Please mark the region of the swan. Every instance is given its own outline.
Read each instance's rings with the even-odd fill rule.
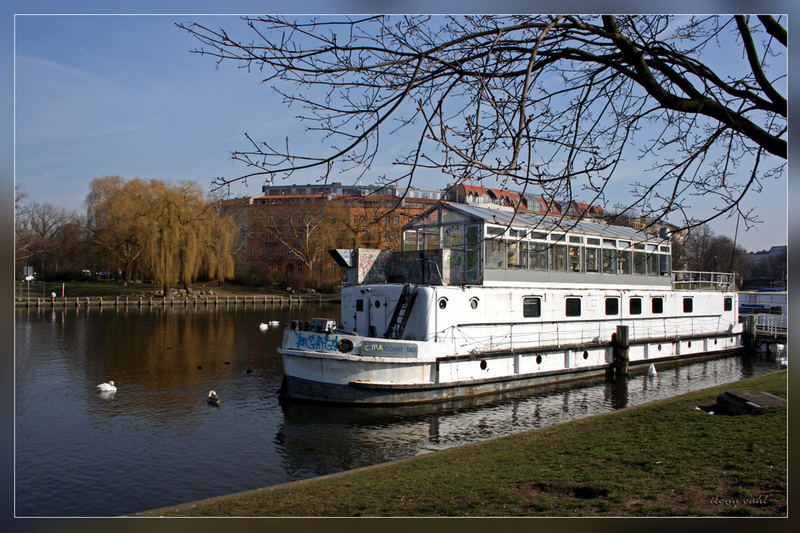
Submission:
[[[654,364],[650,364],[647,371],[647,375],[650,377],[654,377],[657,376],[657,372],[655,367]]]
[[[103,383],[99,384],[96,388],[98,392],[116,392],[117,390],[113,380],[111,380],[107,383]]]
[[[218,396],[214,390],[211,390],[208,395],[207,402],[209,404],[213,406],[219,406],[221,402],[220,398]]]
[[[262,331],[266,331],[269,327],[269,325],[267,323],[263,323],[263,322],[259,324],[259,329]]]
[[[275,320],[271,321],[269,321],[268,324],[270,326],[279,326],[279,321]]]

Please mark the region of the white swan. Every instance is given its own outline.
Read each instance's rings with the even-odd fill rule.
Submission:
[[[271,321],[269,321],[268,324],[270,326],[279,326],[279,321],[275,320]]]
[[[221,402],[220,398],[218,396],[214,390],[211,390],[208,395],[207,402],[209,404],[213,406],[219,406]]]
[[[648,368],[648,369],[647,373],[649,377],[653,377],[657,376],[657,372],[655,367],[654,364],[650,364]]]
[[[259,324],[259,328],[261,331],[265,331],[268,330],[269,326],[267,323],[263,323],[263,322]]]
[[[111,380],[107,383],[103,383],[99,384],[96,388],[98,392],[117,392],[117,388],[114,384],[114,382],[115,381]]]

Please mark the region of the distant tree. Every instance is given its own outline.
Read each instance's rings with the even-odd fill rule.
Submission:
[[[232,249],[236,231],[235,225],[230,218],[220,216],[215,202],[206,202],[201,188],[195,182],[182,182],[173,186],[158,180],[145,181],[136,179],[128,181],[116,176],[92,180],[92,189],[87,199],[88,227],[95,242],[109,253],[123,272],[123,284],[127,283],[134,271],[141,272],[167,290],[171,284],[181,283],[186,287],[203,272],[222,280],[231,277],[233,273]]]
[[[28,265],[33,253],[32,250],[32,237],[28,223],[28,217],[29,207],[26,202],[27,196],[22,186],[18,184],[15,187],[15,252],[16,268],[18,272],[21,272],[23,266]]]
[[[87,229],[94,243],[104,251],[122,272],[123,285],[127,286],[146,244],[146,231],[147,223],[143,209],[145,200],[148,196],[148,187],[144,181],[136,179],[127,182],[119,176],[110,176],[92,180],[90,187],[90,192],[87,198]]]
[[[69,220],[69,216],[65,210],[48,203],[39,203],[34,201],[27,212],[27,227],[30,234],[31,259],[38,272],[42,273],[49,268],[51,269],[55,266],[52,262],[55,248],[60,233],[65,223]]]
[[[688,270],[708,272],[728,272],[732,264],[733,270],[741,277],[748,277],[750,273],[750,266],[747,260],[747,253],[741,246],[735,246],[733,240],[725,236],[715,235],[708,226],[702,225],[691,230],[687,238],[684,250]]]
[[[787,34],[784,18],[767,16],[494,16],[441,16],[285,18],[276,16],[242,17],[250,33],[239,36],[198,24],[178,24],[202,43],[196,53],[239,64],[269,81],[288,104],[297,106],[310,131],[320,133],[324,149],[301,154],[287,138],[258,142],[246,133],[249,147],[232,155],[253,171],[234,179],[219,178],[217,186],[256,176],[270,180],[313,168],[326,178],[343,169],[362,174],[368,173],[391,133],[402,131],[412,147],[395,156],[396,137],[392,137],[392,154],[398,171],[381,179],[411,184],[422,168],[444,173],[461,183],[489,181],[545,196],[561,204],[574,200],[606,205],[607,186],[630,173],[642,177],[627,182],[635,200],[620,204],[619,212],[638,211],[642,217],[655,222],[678,216],[677,227],[688,228],[720,216],[740,216],[747,226],[756,220],[755,212],[743,210],[741,200],[764,180],[783,176],[787,154]],[[688,211],[697,196],[714,209],[711,214],[695,220]],[[629,161],[638,161],[632,173]]]
[[[329,202],[324,198],[306,200],[292,205],[272,208],[269,216],[260,223],[253,226],[256,231],[262,230],[270,236],[272,241],[279,243],[302,266],[301,273],[292,277],[298,280],[313,281],[319,266],[327,256],[327,250],[336,246],[336,235],[344,220],[345,215],[338,202]]]

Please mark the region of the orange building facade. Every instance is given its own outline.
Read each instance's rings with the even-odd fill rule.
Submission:
[[[237,277],[265,285],[300,288],[311,287],[337,288],[342,276],[341,270],[326,250],[333,248],[373,248],[401,250],[402,227],[437,202],[435,197],[400,197],[387,194],[374,193],[333,195],[329,193],[296,194],[286,193],[285,188],[280,193],[227,201],[222,209],[238,222],[240,246],[235,259]]]

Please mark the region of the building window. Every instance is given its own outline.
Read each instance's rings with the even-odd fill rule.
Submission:
[[[629,313],[632,315],[642,315],[642,299],[638,297],[634,298],[630,298],[629,303]]]
[[[524,297],[523,300],[523,317],[541,317],[541,297]]]
[[[655,314],[663,314],[663,297],[654,297],[651,299],[652,313]]]
[[[605,315],[619,315],[619,299],[615,297],[610,297],[605,299]]]
[[[693,299],[690,297],[687,297],[683,298],[683,312],[687,313],[691,313],[693,310]]]
[[[725,297],[724,300],[724,311],[731,311],[733,308],[733,298],[731,297]]]
[[[565,304],[565,312],[567,317],[577,317],[581,316],[581,299],[576,297],[567,297]]]

